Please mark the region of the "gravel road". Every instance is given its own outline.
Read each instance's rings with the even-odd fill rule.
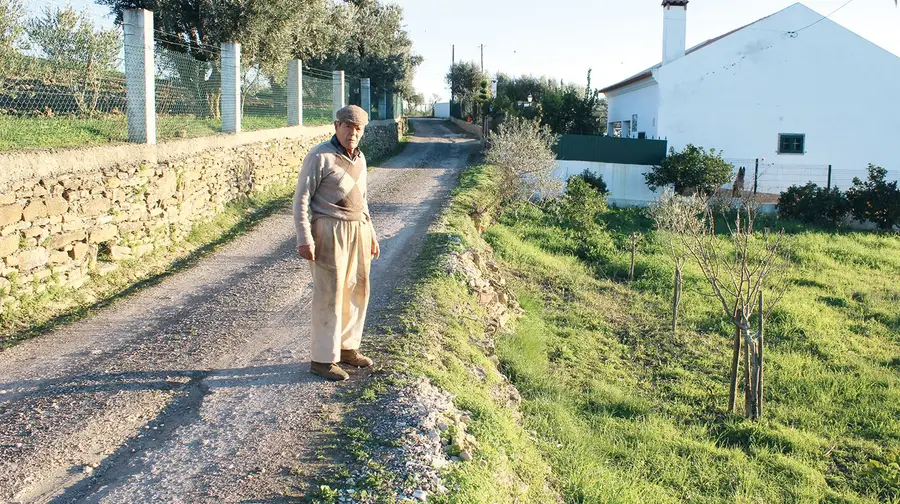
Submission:
[[[159,502],[182,503],[229,502],[283,502],[286,490],[297,484],[297,473],[322,445],[322,414],[333,402],[333,395],[345,385],[328,383],[308,373],[311,281],[308,265],[296,257],[290,209],[283,209],[200,263],[83,321],[60,328],[0,353],[0,502]],[[393,294],[409,274],[408,259],[416,256],[429,227],[478,142],[453,133],[441,121],[424,119],[413,121],[416,134],[403,152],[372,172],[369,179],[370,206],[382,246],[383,257],[373,265],[371,314],[374,319],[389,309]]]

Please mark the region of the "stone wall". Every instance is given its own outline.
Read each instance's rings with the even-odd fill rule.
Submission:
[[[293,185],[304,156],[313,145],[329,138],[333,130],[328,126],[315,128],[300,127],[178,141],[156,146],[134,145],[105,146],[71,151],[0,154],[0,311],[20,298],[43,291],[51,285],[79,287],[95,275],[103,275],[116,268],[119,261],[141,257],[160,247],[167,247],[185,238],[194,224],[213,217],[235,198],[278,185]]]
[[[406,118],[396,120],[379,120],[370,122],[365,131],[360,147],[368,160],[378,159],[391,152],[397,147],[399,140],[406,132]]]
[[[459,127],[468,133],[473,134],[481,138],[484,136],[482,127],[478,125],[468,123],[465,121],[458,119],[454,117],[450,117],[450,120]]]
[[[103,275],[117,268],[120,261],[137,258],[183,240],[195,224],[212,218],[236,198],[273,187],[293,185],[303,158],[310,148],[334,134],[331,125],[319,127],[298,127],[176,141],[155,146],[126,144],[56,152],[42,151],[0,155],[0,310],[23,297],[44,291],[49,285],[79,287],[95,275]],[[371,158],[393,150],[403,130],[403,121],[376,121],[367,129],[365,138]]]

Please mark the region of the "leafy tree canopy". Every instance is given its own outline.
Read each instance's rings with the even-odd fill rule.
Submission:
[[[676,152],[674,148],[670,148],[670,153],[659,166],[654,166],[645,176],[647,184],[652,190],[672,184],[676,193],[687,195],[691,191],[698,191],[704,194],[710,194],[724,184],[731,180],[733,166],[722,158],[721,152],[711,148],[708,153],[703,147],[699,147],[689,144],[681,152]]]
[[[486,76],[481,70],[478,64],[471,62],[460,62],[452,65],[445,77],[446,82],[451,88],[451,95],[454,100],[459,100],[471,98],[479,91],[481,82],[486,79]]]
[[[354,77],[366,77],[371,79],[373,93],[388,92],[396,92],[406,96],[414,94],[412,82],[415,70],[422,62],[423,58],[413,52],[412,42],[403,26],[403,9],[396,4],[384,4],[376,0],[350,0],[336,9],[345,17],[345,39],[339,51],[321,51],[319,58],[312,58],[315,65],[330,69],[342,69]]]

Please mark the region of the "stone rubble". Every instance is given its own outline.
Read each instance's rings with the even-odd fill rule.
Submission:
[[[468,430],[468,426],[474,421],[470,413],[455,408],[452,395],[440,389],[425,378],[411,379],[404,376],[397,376],[399,382],[408,382],[380,396],[372,406],[361,413],[367,420],[376,446],[370,457],[385,465],[384,471],[395,476],[391,486],[391,497],[400,502],[426,502],[429,495],[441,495],[449,491],[442,480],[442,472],[454,464],[477,463],[479,445],[477,440]],[[495,360],[493,340],[495,334],[506,327],[510,319],[524,313],[509,289],[498,264],[473,249],[461,253],[453,252],[446,259],[447,274],[459,274],[468,286],[471,293],[485,309],[488,323],[488,334],[478,342]],[[503,383],[491,391],[498,401],[517,413],[521,399],[517,390],[500,374]],[[339,501],[347,503],[363,503],[374,502],[346,490],[341,490]],[[349,486],[369,475],[358,472],[342,483]],[[473,370],[473,375],[486,378],[485,370]]]

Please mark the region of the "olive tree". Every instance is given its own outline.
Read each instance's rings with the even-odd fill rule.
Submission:
[[[69,7],[52,9],[47,7],[41,16],[29,20],[27,30],[30,39],[45,58],[54,63],[52,79],[70,89],[81,115],[92,116],[95,112],[100,98],[103,81],[116,66],[122,46],[121,32],[117,29],[97,29],[86,13],[80,13]]]
[[[676,152],[674,148],[670,148],[670,152],[660,165],[652,167],[651,171],[645,174],[646,184],[653,190],[673,184],[676,193],[686,195],[696,192],[703,194],[711,194],[724,184],[731,180],[733,166],[722,158],[721,152],[711,148],[708,152],[703,148],[689,144],[681,152]]]
[[[543,197],[558,194],[562,186],[561,182],[554,178],[553,173],[556,167],[556,157],[553,150],[558,138],[551,133],[549,127],[541,125],[536,121],[513,117],[499,126],[496,132],[489,133],[488,140],[489,146],[486,153],[486,162],[495,166],[499,171],[501,179],[499,184],[500,198],[504,204],[515,200],[528,201],[539,195]]]

